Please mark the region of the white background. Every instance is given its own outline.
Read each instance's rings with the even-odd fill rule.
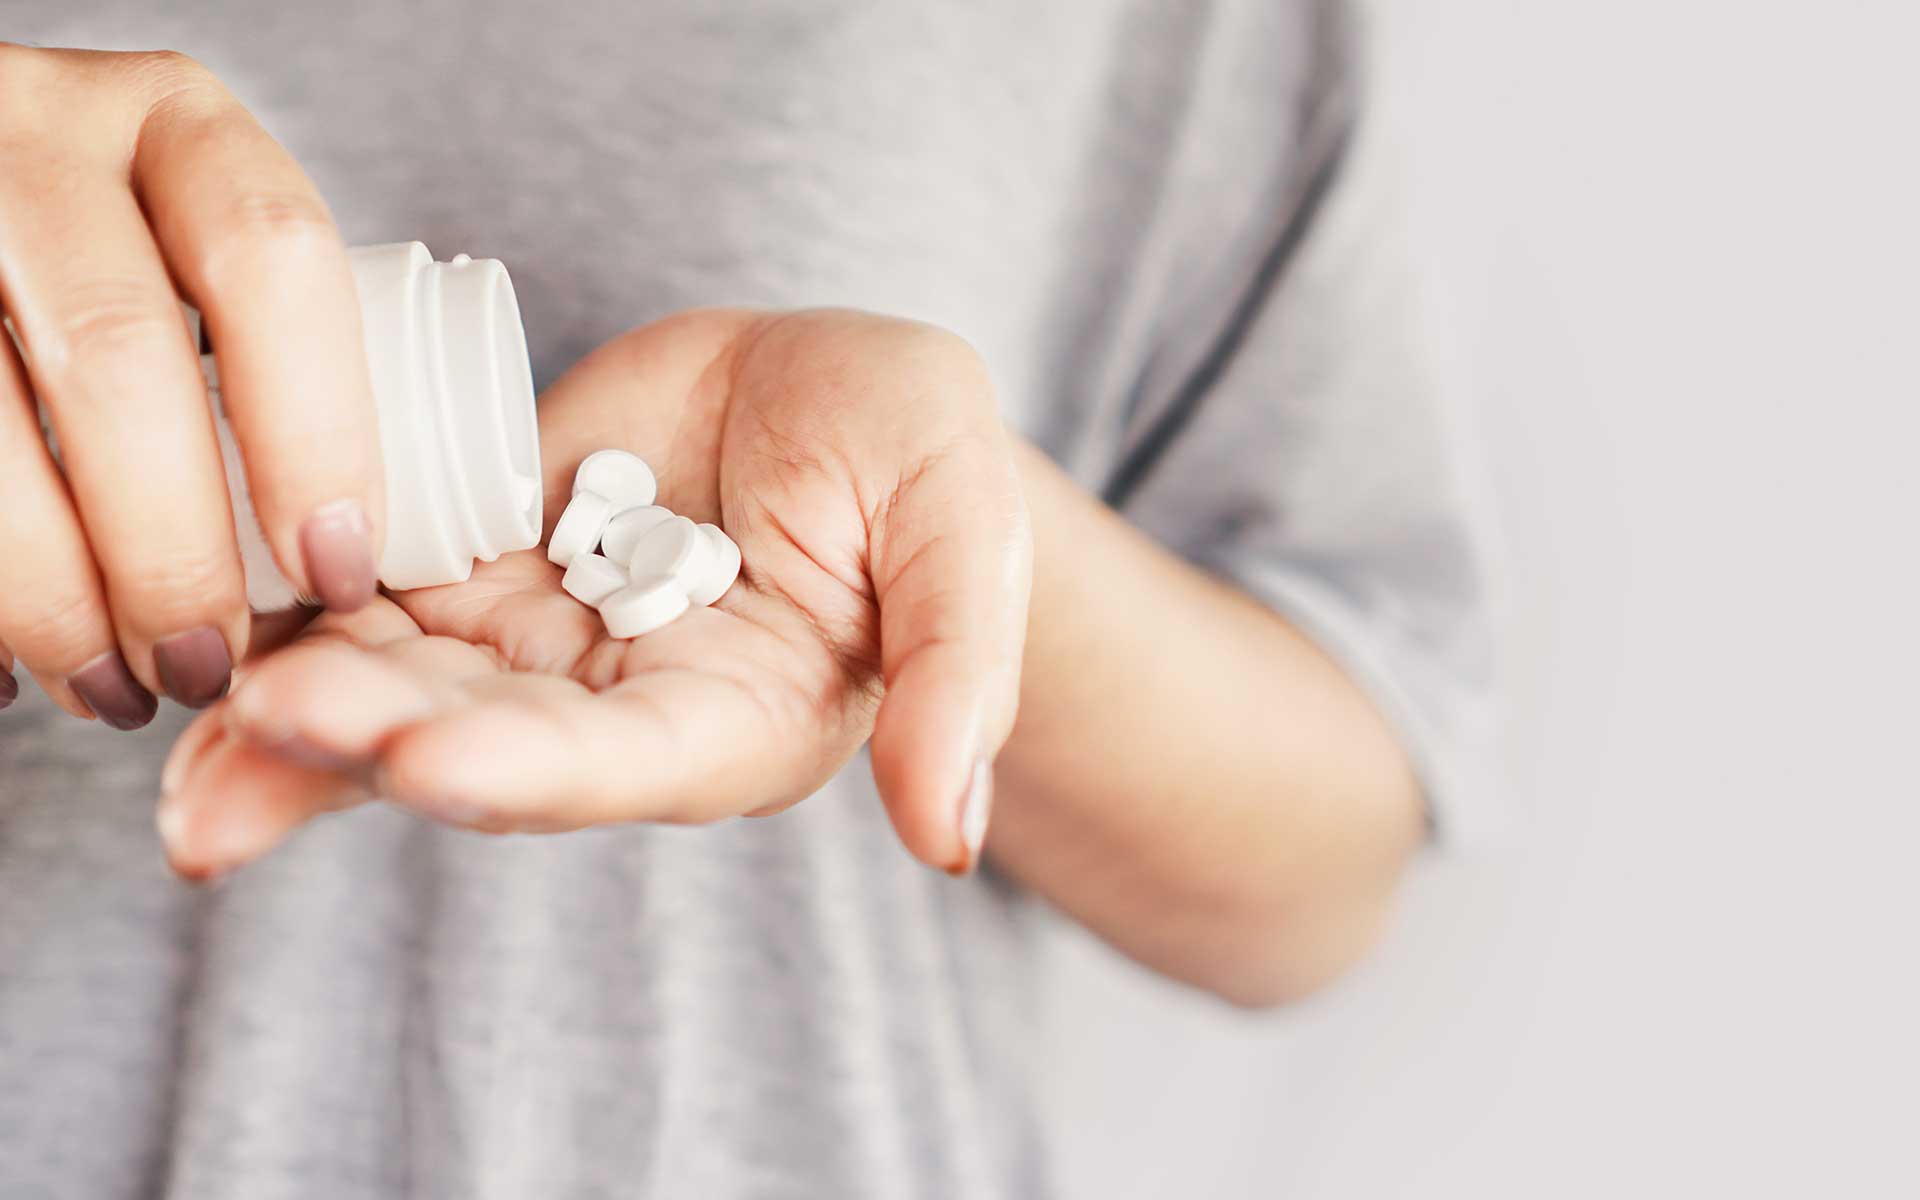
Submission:
[[[1915,979],[1920,783],[1916,783],[1920,512],[1913,480],[1920,430],[1920,6],[1909,3],[1384,0],[1380,108],[1414,184],[1421,243],[1509,546],[1513,616],[1502,632],[1510,704],[1508,838],[1491,852],[1423,864],[1388,945],[1360,975],[1316,1003],[1268,1018],[1232,1014],[1148,978],[1077,936],[1064,940],[1052,1000],[1051,1094],[1063,1129],[1061,1179],[1072,1197],[1920,1197],[1920,991]]]

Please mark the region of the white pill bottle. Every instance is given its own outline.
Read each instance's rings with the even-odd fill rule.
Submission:
[[[348,253],[362,308],[364,337],[384,461],[387,536],[378,574],[382,585],[399,590],[453,583],[468,579],[474,564],[540,543],[543,499],[534,388],[520,313],[508,274],[501,262],[460,256],[439,263],[417,242],[352,248]],[[296,590],[280,573],[258,525],[242,462],[220,397],[216,346],[201,358],[217,425],[243,560],[249,604],[256,613],[284,610],[301,602]]]

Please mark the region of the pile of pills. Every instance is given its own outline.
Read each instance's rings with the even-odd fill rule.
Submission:
[[[711,605],[725,593],[741,572],[741,553],[736,543],[716,525],[695,523],[653,503],[657,493],[656,477],[642,458],[610,448],[590,454],[577,470],[571,499],[548,541],[548,559],[565,569],[562,585],[571,596],[599,611],[611,637],[623,639],[636,637],[668,625],[691,607]]]

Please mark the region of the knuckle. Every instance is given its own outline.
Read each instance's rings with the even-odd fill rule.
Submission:
[[[55,69],[55,64],[45,50],[0,39],[0,88],[10,93],[21,91],[30,86],[44,82],[49,72]]]
[[[50,99],[59,94],[62,69],[57,57],[44,49],[0,41],[0,130],[5,130],[10,158],[13,143],[25,140],[43,139],[53,131]]]
[[[148,65],[152,70],[178,76],[193,74],[207,75],[205,68],[189,55],[181,51],[170,49],[155,49],[157,50],[129,52],[128,57],[133,60]]]
[[[97,51],[36,47],[0,40],[0,124],[61,135],[70,140],[75,129],[105,118],[112,126],[142,117],[156,109],[200,99],[212,100],[226,95],[215,76],[194,58],[175,50]]]
[[[202,550],[164,556],[134,566],[115,584],[116,606],[121,595],[127,599],[122,614],[141,627],[167,632],[198,622],[212,612],[225,613],[240,606],[238,568],[226,553]]]
[[[937,379],[943,380],[964,390],[967,395],[992,399],[992,385],[985,360],[973,344],[958,334],[941,327],[917,322],[900,322],[895,335],[901,340],[901,361]]]
[[[897,336],[901,337],[908,347],[931,357],[950,362],[979,365],[981,358],[974,346],[962,336],[944,327],[922,322],[904,320],[897,323]]]
[[[184,335],[177,309],[155,302],[149,285],[130,277],[109,277],[70,285],[55,306],[53,319],[40,329],[41,336],[30,346],[45,371],[56,379],[101,358],[148,350],[163,351]]]
[[[0,93],[12,94],[19,89],[24,81],[23,77],[38,69],[37,54],[35,49],[13,42],[0,40]]]
[[[244,191],[233,199],[227,215],[227,227],[237,236],[248,237],[279,246],[289,246],[296,250],[311,244],[330,244],[336,235],[330,217],[316,197],[303,192],[287,190]]]
[[[78,668],[113,645],[105,614],[89,596],[76,595],[68,597],[52,597],[34,611],[16,619],[5,632],[8,644],[30,665],[48,669],[64,674]]]
[[[216,290],[242,275],[252,275],[275,267],[313,263],[328,254],[340,253],[340,239],[328,212],[317,197],[294,190],[254,190],[239,192],[231,198],[217,226],[221,233],[210,241],[200,260],[198,274],[204,282]]]
[[[113,56],[113,61],[124,78],[142,92],[152,97],[156,101],[204,92],[219,85],[212,73],[194,58],[178,50],[160,49],[155,50],[122,52]]]

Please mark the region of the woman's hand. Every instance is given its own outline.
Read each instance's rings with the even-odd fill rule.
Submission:
[[[373,597],[383,503],[379,443],[362,343],[358,302],[343,246],[322,201],[295,163],[205,69],[180,55],[38,49],[0,42],[0,303],[25,352],[0,335],[0,706],[12,698],[15,655],[64,709],[127,730],[147,723],[160,693],[202,707],[226,692],[231,665],[247,651],[249,616],[223,466],[181,298],[197,306],[220,357],[223,393],[264,532],[285,577],[335,610],[352,611]],[[49,413],[65,466],[56,465],[38,425],[35,396]]]
[[[702,822],[775,812],[813,793],[871,737],[875,777],[903,843],[927,864],[963,872],[978,858],[995,758],[1016,712],[1031,563],[1027,515],[991,388],[977,356],[960,339],[926,326],[851,312],[757,313],[714,311],[676,317],[610,342],[556,383],[540,404],[550,527],[566,499],[574,467],[588,452],[613,445],[641,454],[660,474],[659,502],[695,520],[720,523],[743,548],[743,576],[719,602],[632,642],[607,639],[598,615],[560,591],[560,572],[536,549],[481,565],[467,583],[394,595],[349,616],[329,614],[247,671],[233,698],[198,720],[175,748],[163,783],[160,822],[175,867],[194,876],[222,872],[262,854],[309,815],[379,797],[452,824],[485,831],[554,831],[622,821]]]

